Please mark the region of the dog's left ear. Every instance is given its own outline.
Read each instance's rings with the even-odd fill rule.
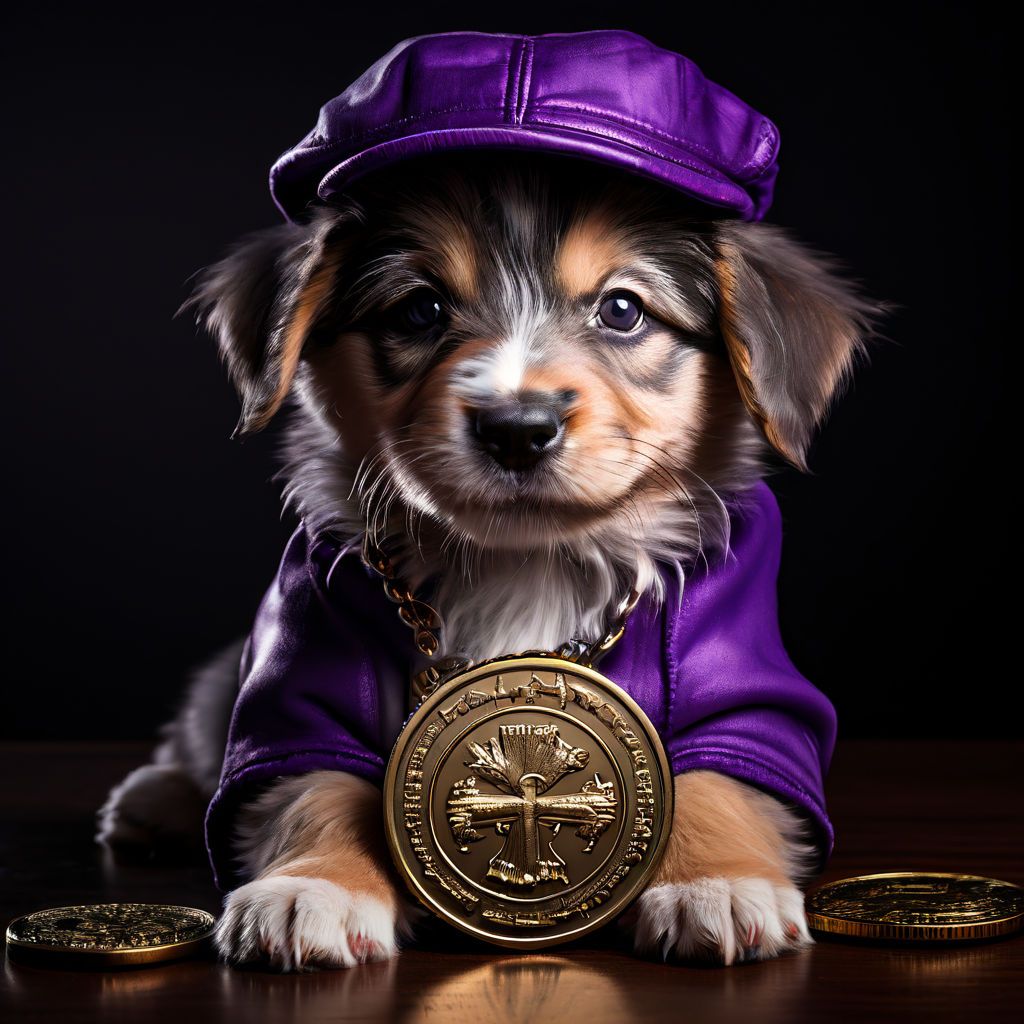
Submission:
[[[714,243],[720,327],[743,401],[774,449],[795,467],[807,471],[806,453],[814,431],[851,372],[857,357],[865,354],[865,341],[875,334],[876,320],[895,306],[861,296],[857,284],[841,275],[836,258],[812,249],[792,238],[779,226],[757,222],[716,221]]]
[[[263,428],[277,412],[290,388],[305,343],[330,302],[346,246],[344,237],[356,219],[339,211],[319,207],[309,225],[286,224],[250,233],[239,240],[221,260],[203,270],[192,294],[175,313],[195,307],[197,320],[214,336],[240,398],[243,410],[231,438],[242,438]]]

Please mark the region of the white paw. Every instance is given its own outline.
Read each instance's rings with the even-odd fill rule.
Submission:
[[[351,967],[364,962],[393,958],[398,949],[395,914],[377,899],[367,895],[355,895],[326,879],[278,875],[250,882],[230,893],[215,932],[215,943],[223,959],[232,963],[266,961],[272,968],[285,971],[313,969],[319,967]]]
[[[203,845],[203,827],[204,801],[194,781],[179,766],[148,764],[133,770],[109,792],[106,801],[97,813],[97,830],[94,839],[111,847],[134,847],[152,848],[181,845],[198,848]]]
[[[726,965],[747,960],[767,959],[814,943],[807,928],[802,892],[791,885],[776,885],[764,879],[708,877],[689,882],[661,884],[649,888],[638,898],[634,929],[634,945],[637,952],[646,955],[655,954],[666,960],[670,958],[707,960]]]

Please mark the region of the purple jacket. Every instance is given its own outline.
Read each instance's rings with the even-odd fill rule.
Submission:
[[[832,850],[833,830],[825,810],[822,782],[833,752],[837,719],[831,702],[796,670],[781,643],[777,617],[776,581],[781,551],[781,514],[771,489],[762,481],[730,503],[732,534],[729,556],[697,563],[686,580],[681,603],[675,574],[665,571],[667,599],[659,609],[646,598],[639,603],[622,638],[600,664],[600,671],[628,691],[648,715],[665,743],[674,773],[707,768],[752,783],[798,808],[811,823],[822,864]],[[206,814],[206,843],[217,886],[225,892],[246,881],[233,862],[230,839],[237,807],[272,779],[324,768],[354,773],[380,785],[393,744],[407,715],[408,682],[413,654],[412,636],[355,550],[347,550],[329,533],[311,537],[301,522],[288,541],[277,576],[263,599],[241,658],[239,694],[231,722],[220,785]]]

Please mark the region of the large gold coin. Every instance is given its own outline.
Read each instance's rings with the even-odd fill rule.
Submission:
[[[539,948],[567,941],[592,931],[625,909],[648,881],[667,840],[672,814],[672,779],[664,749],[651,722],[625,691],[596,671],[553,656],[525,655],[494,660],[465,671],[428,696],[407,722],[390,757],[384,785],[386,834],[396,865],[417,898],[446,921],[479,938],[507,947]]]
[[[1011,883],[979,876],[945,873],[898,872],[855,877],[830,883],[820,888],[808,897],[806,905],[809,927],[822,932],[860,938],[913,941],[951,941],[989,938],[1007,934],[1024,925],[1024,889]]]
[[[193,955],[206,947],[215,926],[214,916],[205,911],[184,906],[129,903],[111,903],[55,907],[34,912],[12,920],[6,930],[7,951],[12,958],[56,963],[66,961],[73,965],[112,967],[153,963]]]

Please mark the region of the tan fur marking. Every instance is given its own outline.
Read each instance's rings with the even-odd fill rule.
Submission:
[[[442,275],[447,281],[456,298],[462,301],[472,300],[478,296],[477,264],[478,260],[473,240],[464,225],[452,225],[451,234],[444,234],[439,239],[444,265]]]
[[[785,868],[785,842],[762,801],[774,799],[730,777],[711,771],[691,771],[674,777],[675,813],[668,843],[652,884],[685,882],[707,876],[763,878],[777,884],[791,883]]]
[[[601,379],[610,397],[614,399],[620,411],[620,416],[624,418],[631,434],[635,436],[638,432],[653,425],[653,416],[648,406],[651,400],[649,396],[642,392],[634,392],[629,386],[616,378],[610,366],[602,366],[597,368],[597,374]]]
[[[309,786],[301,798],[281,814],[277,827],[287,834],[286,849],[260,872],[257,879],[280,875],[322,878],[341,886],[354,894],[368,894],[393,910],[399,905],[396,888],[385,867],[390,862],[382,831],[381,791],[371,783],[351,774],[333,771],[318,771],[309,774]]]
[[[740,393],[744,403],[775,449],[797,468],[805,468],[803,460],[798,453],[791,450],[768,417],[757,398],[753,382],[750,352],[737,333],[737,317],[735,311],[735,298],[736,285],[734,269],[727,258],[719,257],[714,262],[720,295],[720,326]],[[723,252],[733,248],[722,245]]]
[[[594,291],[615,267],[622,257],[619,241],[614,233],[607,214],[602,208],[597,208],[574,220],[561,240],[555,259],[556,280],[569,298],[576,298]]]
[[[303,344],[326,296],[333,284],[337,262],[337,257],[327,262],[314,273],[296,303],[295,310],[285,334],[281,354],[277,388],[271,400],[247,428],[252,431],[262,429],[276,413],[288,392],[299,360]]]
[[[570,390],[579,390],[581,375],[585,373],[585,368],[574,364],[567,358],[563,363],[555,368],[549,365],[528,367],[523,374],[520,391],[527,393],[533,392],[555,394]]]
[[[478,278],[479,257],[475,241],[464,219],[461,205],[473,202],[472,193],[461,193],[457,196],[450,196],[448,202],[435,200],[405,211],[408,223],[413,229],[423,258],[432,271],[445,281],[458,301],[469,301],[478,296],[479,287]]]

